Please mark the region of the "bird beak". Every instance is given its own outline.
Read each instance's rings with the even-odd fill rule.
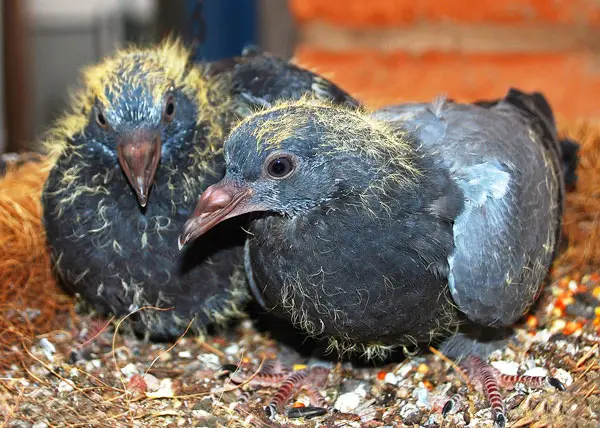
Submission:
[[[117,152],[119,161],[122,169],[131,185],[135,191],[140,205],[144,207],[146,206],[150,189],[153,183],[155,174],[161,157],[161,141],[160,137],[157,133],[146,131],[136,131],[121,138],[117,144]]]
[[[201,196],[193,214],[185,224],[183,233],[179,238],[179,249],[181,250],[186,243],[204,234],[218,224],[227,219],[241,215],[250,212],[264,210],[260,205],[248,202],[253,193],[252,188],[226,180],[222,181],[210,186],[205,190]]]

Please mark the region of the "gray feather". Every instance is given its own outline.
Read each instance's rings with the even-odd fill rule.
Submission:
[[[374,117],[387,120],[405,128],[419,140],[423,150],[447,168],[464,195],[465,207],[454,223],[455,250],[449,258],[449,284],[452,296],[461,311],[473,321],[486,325],[509,325],[525,313],[538,292],[552,258],[560,225],[561,191],[554,150],[546,150],[556,142],[541,141],[545,136],[536,131],[527,115],[511,104],[501,101],[490,108],[446,102],[442,105],[410,104],[385,108],[376,113]]]

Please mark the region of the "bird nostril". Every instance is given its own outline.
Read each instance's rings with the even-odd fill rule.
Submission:
[[[202,195],[197,209],[195,215],[199,217],[203,217],[211,213],[224,208],[230,204],[232,200],[232,195],[228,192],[221,189],[208,187]]]
[[[211,202],[212,200],[212,205],[220,207],[224,207],[226,206],[231,202],[232,198],[230,194],[223,191],[215,191],[212,195]]]

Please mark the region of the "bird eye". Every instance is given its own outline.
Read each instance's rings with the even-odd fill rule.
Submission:
[[[108,127],[108,122],[103,112],[99,109],[98,109],[96,113],[96,121],[99,126],[104,129],[107,129]]]
[[[290,156],[278,156],[268,161],[266,170],[269,175],[273,178],[281,179],[286,177],[290,175],[293,171],[295,167],[295,164],[293,160]]]
[[[175,115],[175,100],[173,96],[169,96],[166,101],[164,106],[163,115],[163,119],[168,122],[172,121]]]

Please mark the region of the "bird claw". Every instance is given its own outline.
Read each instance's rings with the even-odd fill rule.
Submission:
[[[560,391],[566,391],[566,388],[564,384],[556,378],[547,376],[537,376],[515,375],[496,374],[500,383],[505,387],[514,388],[516,384],[522,384],[531,388],[539,388],[545,386],[550,386]]]
[[[274,404],[270,404],[264,407],[265,414],[268,418],[272,418],[277,414],[277,410],[275,405]]]
[[[221,366],[221,368],[216,372],[215,376],[218,380],[219,379],[231,378],[234,373],[239,370],[238,366],[234,364],[225,364]]]
[[[455,414],[456,413],[463,408],[464,401],[465,397],[463,393],[459,392],[451,397],[444,405],[442,409],[442,416],[445,417],[451,414]]]
[[[327,405],[325,400],[311,384],[312,382],[325,381],[330,370],[323,367],[312,367],[289,373],[285,379],[281,384],[269,405],[269,410],[273,414],[273,410],[282,409],[293,395],[301,389],[305,389],[311,399],[311,404],[323,407]]]
[[[556,378],[545,376],[507,375],[501,373],[496,369],[476,356],[468,356],[461,364],[462,368],[464,369],[475,386],[477,386],[483,392],[491,406],[492,413],[494,420],[494,426],[497,428],[504,428],[507,422],[503,401],[499,391],[501,386],[508,388],[514,388],[516,384],[520,383],[533,388],[538,388],[545,385],[549,385],[560,391],[566,391],[565,385]],[[457,412],[460,394],[455,394],[451,399],[446,402],[442,410],[442,414],[445,418],[448,414]]]
[[[239,366],[232,364],[224,364],[217,373],[218,378],[227,378],[235,384],[246,383],[251,386],[268,387],[279,386],[277,391],[268,405],[263,408],[267,417],[272,418],[283,409],[291,397],[301,389],[309,396],[311,405],[303,408],[293,408],[286,411],[286,415],[291,418],[303,417],[308,418],[319,416],[327,413],[328,404],[324,398],[312,384],[322,385],[327,379],[329,368],[317,366],[296,371],[291,371],[283,367],[275,361],[267,361],[259,372],[255,373],[252,377],[245,379],[239,374]]]
[[[565,386],[561,381],[556,378],[552,377],[549,377],[547,380],[548,384],[558,390],[563,392],[566,391],[566,387]]]
[[[494,427],[497,428],[504,428],[506,424],[506,416],[501,412],[500,412],[496,414],[495,418]]]
[[[322,407],[310,406],[304,407],[297,407],[291,408],[287,410],[286,414],[288,418],[298,418],[302,417],[307,419],[310,418],[324,415],[328,412],[327,408]]]
[[[448,400],[444,405],[442,411],[442,416],[445,417],[453,410],[454,406],[454,404],[452,400]]]

